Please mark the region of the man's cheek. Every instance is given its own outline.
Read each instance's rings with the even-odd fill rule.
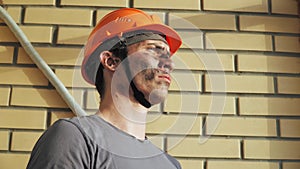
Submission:
[[[144,74],[143,72],[146,81],[153,80],[155,77],[155,70],[153,69],[148,69],[144,70]]]
[[[151,74],[152,77],[154,72],[154,71],[150,69],[156,69],[157,67],[158,62],[156,62],[150,59],[141,59],[141,58],[137,60],[131,64],[131,68],[130,68],[133,74],[137,74],[141,72],[143,72],[143,74]]]

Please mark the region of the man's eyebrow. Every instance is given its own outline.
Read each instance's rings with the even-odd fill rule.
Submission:
[[[157,48],[159,49],[163,48],[163,46],[157,43],[153,42],[148,42],[150,43],[146,43],[146,45],[153,45]]]
[[[149,42],[145,44],[148,45],[153,45],[157,46],[157,43],[153,42]]]

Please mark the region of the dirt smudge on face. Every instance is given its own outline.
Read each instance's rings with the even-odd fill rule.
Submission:
[[[153,80],[155,77],[155,73],[158,72],[154,69],[146,69],[148,70],[143,70],[142,73],[144,76],[146,81]]]

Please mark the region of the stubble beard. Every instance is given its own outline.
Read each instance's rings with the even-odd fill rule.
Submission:
[[[144,78],[143,83],[145,83],[147,89],[146,98],[152,105],[157,104],[158,104],[164,101],[167,96],[168,92],[169,85],[164,82],[157,82],[155,78],[159,72],[159,70],[155,69],[146,69],[148,70],[144,70],[140,73],[142,74]],[[152,91],[147,91],[150,90]]]

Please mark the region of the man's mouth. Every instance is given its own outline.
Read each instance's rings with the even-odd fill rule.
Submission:
[[[169,75],[159,75],[158,78],[163,79],[169,84],[171,83],[171,79]]]

